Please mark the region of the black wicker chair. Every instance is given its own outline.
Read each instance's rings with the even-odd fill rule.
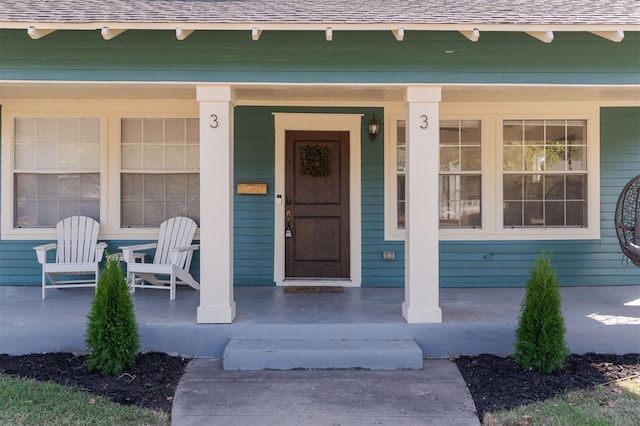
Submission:
[[[622,251],[633,264],[640,267],[640,174],[630,180],[623,189],[620,195],[616,206],[615,217],[616,231]]]

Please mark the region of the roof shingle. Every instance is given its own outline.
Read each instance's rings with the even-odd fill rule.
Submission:
[[[287,23],[316,24],[373,24],[377,23],[420,24],[486,24],[511,25],[640,25],[640,2],[636,0],[376,0],[348,2],[341,0],[102,0],[0,0],[0,23],[41,22],[78,24],[85,23],[190,23],[225,24],[229,23],[282,24]]]

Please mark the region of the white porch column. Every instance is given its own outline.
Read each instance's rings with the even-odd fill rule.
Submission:
[[[200,305],[197,310],[197,323],[231,323],[235,317],[235,304],[233,296],[233,152],[234,145],[233,94],[231,86],[198,86],[197,91],[197,99],[200,103],[200,257]]]
[[[439,103],[441,99],[441,87],[408,87],[406,95],[407,105],[406,190],[405,233],[405,299],[402,309],[404,317],[408,323],[442,322],[442,314],[439,305],[439,243],[438,192],[439,149]]]

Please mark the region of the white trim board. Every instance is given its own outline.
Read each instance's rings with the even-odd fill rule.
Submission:
[[[350,274],[350,280],[340,280],[338,285],[346,287],[360,287],[362,279],[362,259],[361,220],[361,138],[362,114],[281,113],[274,113],[275,135],[275,195],[284,195],[285,187],[285,135],[287,130],[330,131],[348,131],[350,142]],[[274,227],[274,282],[280,286],[285,285],[285,204],[277,204],[274,197],[275,220]],[[336,285],[337,281],[327,280],[319,280],[314,285]],[[287,281],[287,285],[296,281]]]

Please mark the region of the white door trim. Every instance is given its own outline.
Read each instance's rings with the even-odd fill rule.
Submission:
[[[287,130],[330,131],[348,131],[350,142],[350,210],[350,280],[287,280],[286,284],[305,285],[338,285],[346,287],[360,287],[362,279],[361,222],[361,128],[362,114],[329,114],[297,113],[274,113],[275,135],[275,194],[274,207],[275,211],[274,236],[274,282],[280,286],[285,285],[285,207],[284,203],[285,193],[285,135]]]

